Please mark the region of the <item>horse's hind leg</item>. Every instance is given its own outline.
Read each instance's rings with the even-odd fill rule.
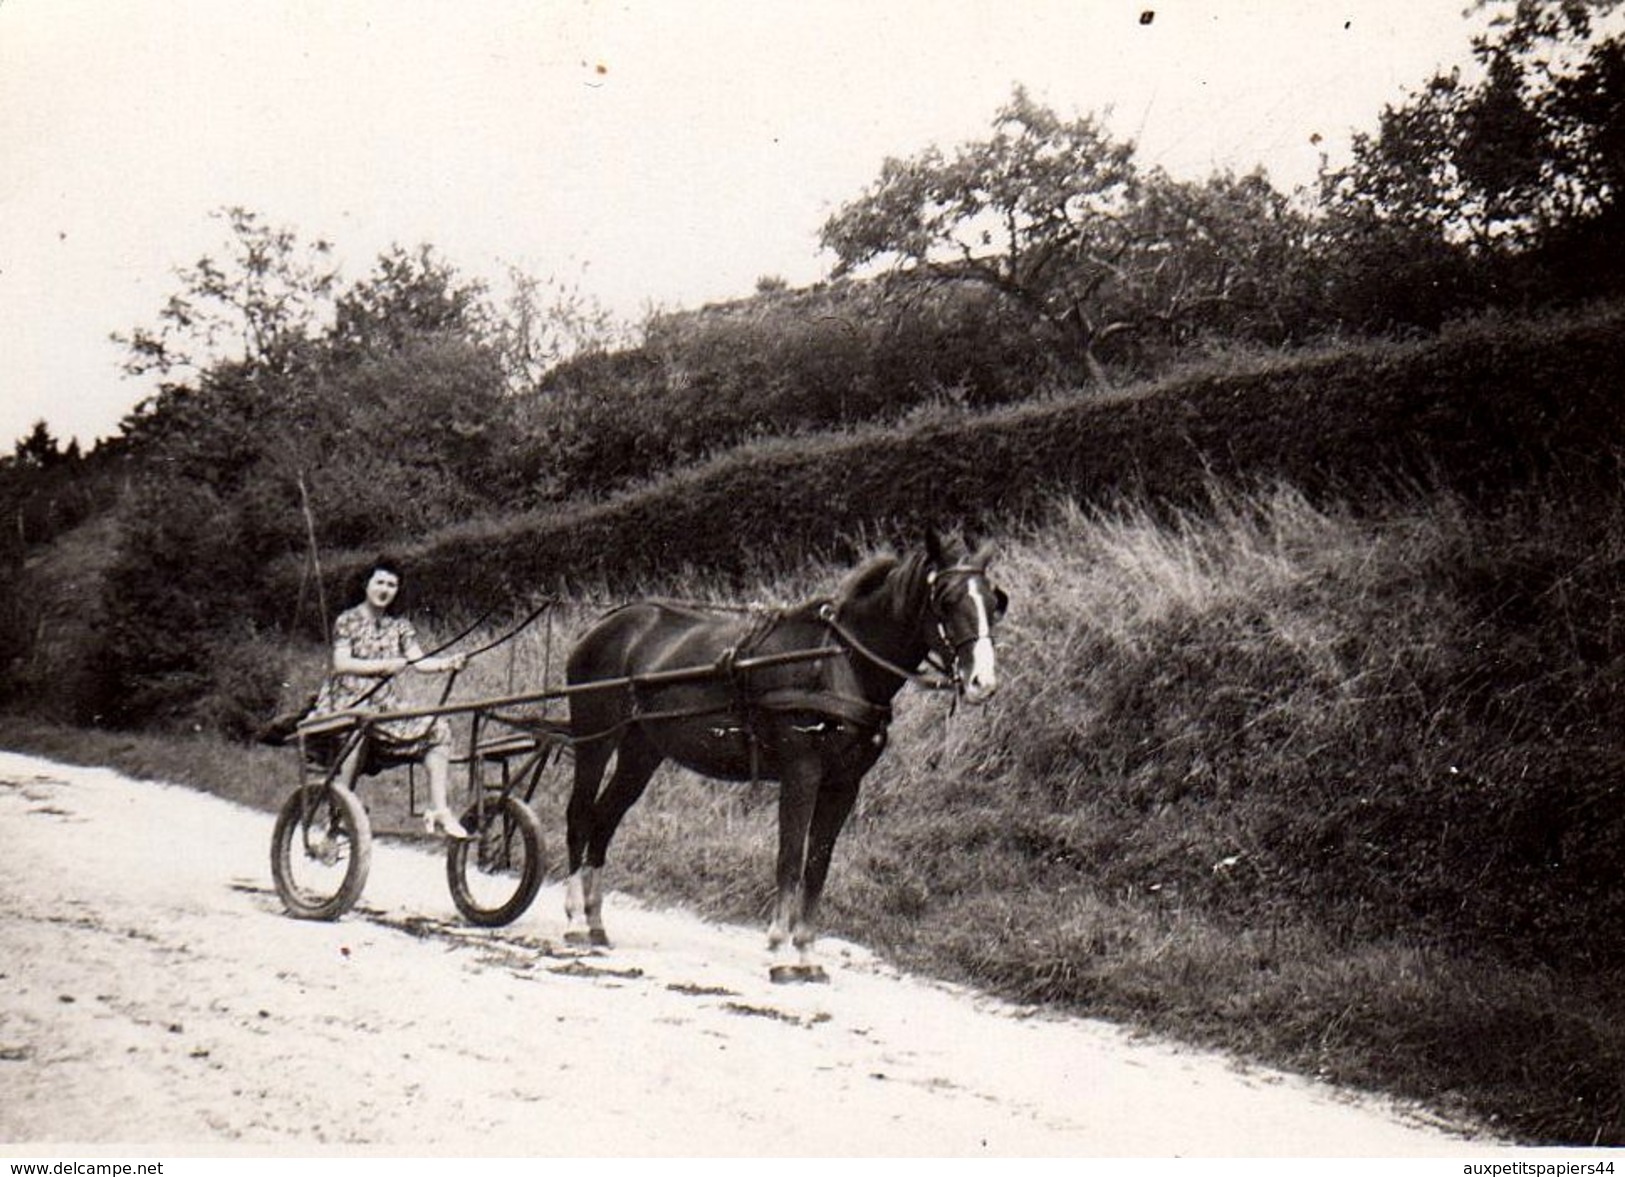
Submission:
[[[608,848],[625,814],[642,795],[654,771],[664,757],[641,730],[635,727],[628,730],[616,750],[615,769],[608,785],[593,803],[584,844],[579,851],[585,855],[577,864],[578,849],[572,842],[572,894],[566,899],[571,926],[566,935],[567,942],[585,942],[606,947],[609,943],[602,917],[602,874]],[[585,933],[579,927],[578,914],[585,917]]]
[[[576,746],[574,761],[574,782],[566,813],[566,836],[569,874],[566,889],[567,943],[586,943],[590,939],[584,923],[587,881],[584,877],[588,847],[594,830],[597,794],[607,764],[615,749],[614,740],[601,739],[582,742]]]

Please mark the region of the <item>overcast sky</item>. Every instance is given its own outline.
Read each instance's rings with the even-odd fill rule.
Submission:
[[[210,211],[239,204],[309,240],[332,240],[348,279],[362,278],[388,246],[430,244],[465,276],[498,280],[510,267],[576,284],[622,317],[750,294],[762,275],[802,285],[826,276],[832,260],[816,247],[820,223],[875,178],[884,159],[981,137],[1016,83],[1063,115],[1110,110],[1113,130],[1140,143],[1141,160],[1190,177],[1263,165],[1283,188],[1311,182],[1322,150],[1339,159],[1353,129],[1371,130],[1381,109],[1444,63],[1464,60],[1471,28],[1460,0],[439,0],[0,0],[0,451],[42,417],[61,439],[106,437],[149,387],[122,376],[110,333],[153,324],[183,265],[224,252],[224,226]]]

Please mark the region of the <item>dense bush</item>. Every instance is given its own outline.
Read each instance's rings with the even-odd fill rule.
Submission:
[[[501,371],[491,350],[454,334],[414,336],[390,350],[366,355],[326,375],[319,386],[319,400],[310,408],[315,421],[279,420],[272,428],[302,431],[305,440],[296,468],[305,480],[319,541],[332,546],[386,546],[402,535],[419,534],[495,508],[516,495],[520,473],[509,459],[516,437]],[[270,441],[260,484],[275,490],[260,512],[260,526],[280,530],[288,547],[304,544],[304,520],[290,463]]]
[[[104,624],[98,710],[102,721],[116,726],[200,724],[206,719],[248,713],[269,714],[276,699],[278,668],[273,662],[248,669],[235,651],[261,633],[263,600],[253,591],[265,564],[262,550],[244,536],[239,513],[203,481],[146,478],[132,490],[121,511],[121,554],[107,573],[103,594]],[[252,726],[239,722],[228,725],[227,734],[246,735]]]
[[[1190,371],[1112,398],[1080,397],[959,417],[877,426],[811,442],[767,441],[597,504],[451,529],[412,545],[418,580],[431,595],[485,608],[579,576],[633,587],[656,571],[681,565],[739,577],[809,553],[838,550],[854,535],[906,531],[952,522],[1005,526],[1028,515],[1059,491],[1088,502],[1130,496],[1156,509],[1201,501],[1209,478],[1284,480],[1316,499],[1381,495],[1398,480],[1451,487],[1476,507],[1494,503],[1532,478],[1557,470],[1603,486],[1616,477],[1625,434],[1615,374],[1625,347],[1621,307],[1604,305],[1581,316],[1463,326],[1429,342],[1369,345]],[[282,571],[277,585],[291,596],[293,570]]]
[[[261,647],[266,635],[300,627],[319,637],[324,610],[302,590],[279,599],[266,591],[265,568],[281,559],[313,560],[312,542],[379,548],[401,534],[418,534],[491,509],[514,495],[512,403],[499,342],[487,331],[477,288],[463,285],[427,251],[385,255],[376,275],[337,295],[327,327],[317,309],[333,296],[333,277],[302,265],[292,234],[270,232],[240,210],[234,214],[241,273],[229,283],[207,259],[191,277],[191,290],[165,308],[159,332],[138,332],[130,342],[136,369],[153,368],[169,377],[125,424],[130,487],[119,506],[118,549],[103,583],[104,635],[93,660],[99,678],[90,712],[115,725],[191,724],[242,735],[265,718],[281,686],[279,668]],[[246,355],[200,361],[189,350],[213,342],[213,327],[246,321],[255,326]]]
[[[898,418],[923,407],[940,404],[985,407],[1029,398],[1048,386],[1055,373],[1049,349],[986,292],[931,284],[843,282],[802,291],[770,292],[744,302],[655,318],[641,347],[612,355],[594,354],[563,364],[517,406],[525,436],[515,462],[533,478],[529,502],[594,497],[649,479],[756,438],[812,434]]]

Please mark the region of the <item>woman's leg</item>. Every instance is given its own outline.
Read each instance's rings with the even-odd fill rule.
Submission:
[[[424,757],[424,762],[428,778],[429,804],[428,817],[447,833],[454,837],[467,837],[467,833],[452,813],[449,806],[450,750],[445,744],[437,744],[429,748]]]
[[[427,770],[430,808],[439,811],[449,809],[449,751],[443,746],[430,747],[425,755],[424,762]]]

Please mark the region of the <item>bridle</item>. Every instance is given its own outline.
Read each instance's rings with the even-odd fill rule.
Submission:
[[[983,637],[990,637],[993,618],[990,613],[984,618],[987,629],[983,630],[981,622],[969,629],[962,624],[957,635],[950,627],[949,620],[958,618],[945,607],[946,598],[952,589],[978,578],[986,579],[986,567],[968,564],[957,564],[928,573],[928,583],[932,588],[931,601],[932,618],[940,646],[933,649],[931,656],[942,659],[944,672],[951,666],[951,674],[956,685],[960,682],[960,651]],[[992,604],[990,599],[985,606],[991,610]]]
[[[927,573],[928,605],[934,636],[926,660],[932,672],[927,674],[898,665],[868,647],[839,620],[835,602],[825,602],[820,611],[820,617],[845,645],[874,665],[921,688],[929,690],[963,690],[963,677],[960,667],[959,651],[985,635],[978,629],[967,633],[962,625],[957,635],[950,626],[952,615],[946,607],[947,596],[956,587],[974,578],[987,576],[985,567],[969,564],[956,564],[940,569],[932,569]]]

